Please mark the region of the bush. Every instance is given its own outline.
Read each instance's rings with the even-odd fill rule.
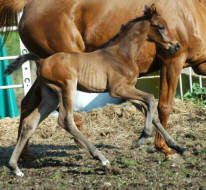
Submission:
[[[187,102],[188,101],[192,102],[200,106],[206,106],[206,89],[205,87],[201,88],[200,89],[200,85],[198,83],[194,83],[192,87],[193,91],[192,94],[189,90],[184,96],[184,98]]]

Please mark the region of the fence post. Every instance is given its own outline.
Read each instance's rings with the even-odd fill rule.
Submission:
[[[30,62],[29,61],[25,62],[22,66],[22,72],[23,82],[24,90],[24,94],[25,96],[31,87],[32,86],[31,75]],[[23,55],[27,53],[28,53],[28,51],[22,42],[20,38],[19,37],[20,43],[21,56],[22,55]],[[22,11],[18,16],[18,19],[19,21],[22,15]]]
[[[190,90],[191,94],[193,92],[192,85],[192,70],[190,66],[189,68],[189,78]]]
[[[180,92],[181,99],[183,102],[184,98],[183,92],[182,81],[182,73],[181,73],[179,78]]]

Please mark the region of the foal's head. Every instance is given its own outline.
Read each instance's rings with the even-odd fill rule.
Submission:
[[[176,41],[173,40],[173,36],[169,29],[167,24],[165,20],[160,16],[156,10],[156,9],[153,3],[153,5],[149,7],[146,6],[145,8],[144,15],[150,22],[150,30],[148,34],[148,39],[151,41],[155,42],[157,45],[159,47],[168,51],[170,55],[174,55],[180,48],[180,44]]]

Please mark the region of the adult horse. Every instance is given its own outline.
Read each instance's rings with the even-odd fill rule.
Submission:
[[[159,117],[164,127],[167,128],[167,122],[171,111],[173,98],[182,68],[192,66],[195,72],[199,74],[206,75],[206,35],[205,31],[206,21],[206,13],[205,0],[202,0],[203,3],[198,0],[128,0],[58,0],[27,0],[26,4],[24,7],[25,0],[16,0],[15,2],[23,5],[24,9],[23,15],[19,25],[19,32],[23,42],[30,51],[42,57],[46,57],[57,52],[74,52],[91,51],[100,47],[118,32],[122,24],[126,23],[131,19],[142,14],[145,6],[154,3],[163,18],[167,21],[170,31],[172,31],[175,39],[180,43],[181,47],[178,53],[174,56],[169,56],[166,54],[159,54],[159,49],[154,44],[149,42],[144,45],[137,60],[140,70],[140,75],[144,75],[156,70],[160,70],[160,92],[158,108],[159,113]],[[21,121],[33,111],[33,106],[27,106],[32,104],[30,96],[39,96],[40,91],[38,78],[33,87],[24,99],[22,103],[22,108]],[[2,25],[6,25],[8,19],[10,25],[14,15],[12,9],[16,6],[12,4],[4,9],[4,4],[0,3],[1,7],[0,20]],[[161,137],[157,132],[155,140],[156,147],[164,152],[167,157],[174,154],[166,145]],[[35,106],[40,103],[40,100],[35,102]],[[1,0],[3,3],[9,0]]]

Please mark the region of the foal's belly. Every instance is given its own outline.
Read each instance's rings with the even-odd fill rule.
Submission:
[[[105,74],[100,72],[94,72],[91,74],[86,74],[83,76],[79,77],[78,82],[77,89],[81,91],[88,92],[106,92],[107,90],[107,78]]]

